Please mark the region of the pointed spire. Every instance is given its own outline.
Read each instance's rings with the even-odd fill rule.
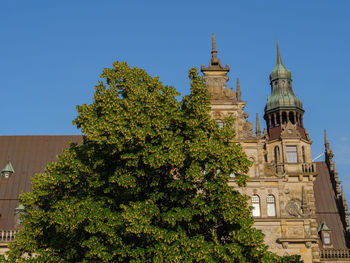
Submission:
[[[326,149],[329,149],[329,144],[326,130],[325,128],[324,133],[324,141]]]
[[[241,92],[240,87],[239,78],[237,77],[236,96],[237,101],[241,101]]]
[[[277,65],[283,65],[280,53],[278,41],[277,42]]]
[[[259,120],[258,113],[256,113],[256,135],[259,136],[261,135],[261,130]]]
[[[216,43],[215,39],[215,35],[213,32],[212,37],[212,52],[211,50],[212,57],[216,57],[217,56]]]

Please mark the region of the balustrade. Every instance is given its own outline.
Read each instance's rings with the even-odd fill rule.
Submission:
[[[303,163],[302,166],[302,172],[305,174],[315,173],[316,171],[316,167],[315,163]]]
[[[15,237],[15,236],[18,232],[18,230],[3,230],[1,231],[0,232],[0,241],[1,243],[14,241]]]
[[[322,249],[320,252],[321,259],[349,259],[350,261],[350,249]]]

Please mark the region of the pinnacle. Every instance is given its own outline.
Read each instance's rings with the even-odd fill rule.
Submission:
[[[212,52],[212,57],[216,57],[217,56],[216,43],[215,39],[215,35],[213,32],[212,37],[212,49],[211,54]]]
[[[280,53],[278,41],[277,42],[277,65],[283,65]]]

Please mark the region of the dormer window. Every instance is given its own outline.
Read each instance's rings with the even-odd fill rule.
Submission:
[[[17,225],[20,225],[22,223],[21,219],[21,215],[22,217],[25,213],[25,208],[21,203],[19,206],[15,208],[15,212],[17,220]]]
[[[327,245],[331,244],[330,239],[330,234],[328,232],[324,232],[326,233],[323,233],[324,244]]]
[[[8,162],[5,167],[1,170],[1,175],[5,178],[9,178],[12,174],[16,173],[15,172],[11,163],[12,162]]]
[[[324,248],[331,248],[333,247],[332,242],[331,234],[331,230],[324,222],[320,224],[319,231],[318,231],[320,235],[322,241],[323,247]]]

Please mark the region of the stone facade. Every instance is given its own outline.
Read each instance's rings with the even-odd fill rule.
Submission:
[[[253,124],[247,120],[248,113],[244,111],[246,102],[241,100],[241,90],[238,78],[236,90],[228,89],[226,85],[229,69],[227,65],[223,67],[217,56],[215,38],[213,34],[213,45],[212,56],[208,68],[202,65],[201,69],[208,91],[211,95],[211,116],[221,125],[223,119],[227,116],[235,117],[236,142],[241,144],[248,158],[252,163],[249,173],[249,181],[246,187],[239,189],[242,193],[252,197],[253,215],[255,219],[255,227],[262,230],[265,234],[265,241],[272,251],[280,255],[300,254],[305,262],[320,262],[320,239],[316,214],[314,184],[317,177],[316,165],[312,162],[311,153],[311,141],[306,130],[303,125],[303,110],[301,101],[295,96],[292,87],[291,72],[284,66],[277,45],[277,64],[270,76],[272,93],[265,108],[266,129],[261,133],[258,113],[256,117],[256,129],[253,131]],[[235,186],[233,178],[230,185]]]

